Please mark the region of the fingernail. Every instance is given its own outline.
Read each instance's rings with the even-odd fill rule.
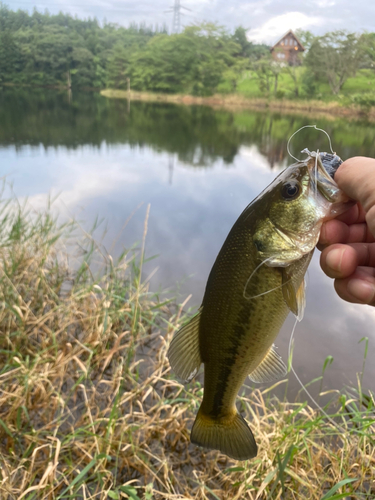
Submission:
[[[326,258],[326,263],[328,267],[335,271],[341,272],[341,266],[343,254],[345,250],[343,249],[337,249],[339,248],[331,250],[327,255]]]
[[[375,286],[369,282],[357,279],[353,279],[348,282],[347,288],[350,294],[351,294],[362,302],[366,304],[373,302],[375,295]]]

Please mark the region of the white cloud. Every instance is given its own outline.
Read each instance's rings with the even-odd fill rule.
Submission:
[[[259,151],[257,147],[253,145],[249,146],[242,145],[239,150],[239,157],[241,158],[248,159],[251,163],[251,170],[260,170],[267,173],[267,175],[271,180],[274,176],[274,173],[270,169],[268,160]],[[250,169],[248,167],[248,174]],[[251,176],[252,178],[252,171]]]
[[[318,16],[309,16],[300,12],[290,12],[288,13],[279,15],[268,20],[258,28],[251,29],[248,33],[249,39],[255,42],[273,44],[285,33],[290,29],[294,30],[301,29],[310,29],[321,24],[325,20]]]
[[[320,8],[324,8],[336,6],[335,5],[336,2],[332,0],[318,0],[317,2],[317,6]]]

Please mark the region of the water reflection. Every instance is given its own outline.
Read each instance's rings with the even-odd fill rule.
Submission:
[[[151,204],[147,238],[147,256],[160,255],[145,266],[145,276],[158,266],[159,270],[152,280],[153,288],[176,290],[178,281],[180,298],[192,293],[191,307],[199,305],[210,268],[229,230],[243,209],[274,177],[278,169],[292,162],[286,155],[286,141],[294,131],[312,121],[307,117],[283,116],[245,111],[234,113],[196,106],[191,107],[133,102],[129,110],[126,101],[111,101],[94,94],[75,95],[69,104],[67,94],[43,90],[37,92],[6,90],[0,91],[0,164],[2,175],[7,173],[18,196],[27,197],[35,208],[45,206],[47,193],[60,194],[56,204],[64,217],[75,216],[90,226],[98,214],[107,221],[102,243],[109,250],[115,240],[114,254],[120,253],[124,246],[128,248],[141,239],[147,204]],[[372,308],[346,304],[335,295],[331,281],[320,271],[317,254],[310,268],[305,319],[296,329],[295,368],[305,382],[319,376],[326,356],[333,355],[334,361],[325,374],[325,386],[333,388],[356,383],[356,373],[362,369],[364,346],[357,343],[365,335],[371,338],[364,384],[374,389],[375,367],[371,361],[375,354],[375,339],[373,334],[374,312]],[[375,156],[374,130],[365,123],[357,122],[319,120],[317,124],[331,135],[333,146],[343,158],[355,155]],[[327,137],[311,129],[304,129],[293,139],[292,150],[297,157],[303,148],[328,150]],[[293,322],[291,317],[284,326],[277,342],[284,359]],[[122,233],[121,228],[131,212],[142,203]],[[292,381],[291,394],[299,388]]]
[[[288,160],[285,146],[287,138],[301,127],[311,122],[310,118],[244,111],[236,113],[223,110],[219,111],[203,106],[178,106],[171,104],[134,102],[128,110],[127,100],[108,100],[95,93],[75,94],[71,103],[66,92],[61,93],[44,89],[38,91],[3,89],[0,93],[0,145],[5,146],[12,144],[18,149],[24,145],[42,145],[46,148],[60,146],[76,149],[84,145],[100,148],[103,142],[108,145],[127,144],[131,146],[148,147],[158,152],[162,151],[177,155],[178,160],[190,168],[212,167],[219,160],[231,167],[242,145],[255,146],[268,160],[271,168],[278,167]],[[342,119],[334,121],[319,120],[319,126],[330,134],[335,149],[344,158],[356,155],[375,155],[374,133],[372,127],[365,122],[351,122]],[[327,150],[328,144],[324,135],[305,128],[293,139],[292,150],[297,155],[304,148]]]

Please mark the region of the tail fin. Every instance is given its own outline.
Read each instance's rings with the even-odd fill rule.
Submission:
[[[200,409],[198,413],[191,432],[191,442],[195,444],[206,448],[219,450],[228,456],[237,460],[244,460],[254,458],[257,454],[257,446],[251,430],[241,415],[237,413],[230,417],[216,419],[204,414]]]

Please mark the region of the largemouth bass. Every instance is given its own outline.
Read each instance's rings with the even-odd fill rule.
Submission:
[[[247,206],[230,231],[218,255],[210,273],[199,312],[175,334],[167,354],[173,371],[183,380],[189,381],[197,374],[200,364],[204,363],[204,396],[191,432],[191,442],[209,449],[216,449],[235,459],[242,460],[256,457],[257,446],[251,430],[235,406],[236,395],[248,375],[253,382],[271,382],[284,376],[288,370],[272,344],[289,312],[302,319],[305,303],[304,276],[318,240],[322,223],[344,211],[348,200],[333,181],[333,175],[342,161],[335,155],[305,151],[307,158],[288,167],[251,203]]]

